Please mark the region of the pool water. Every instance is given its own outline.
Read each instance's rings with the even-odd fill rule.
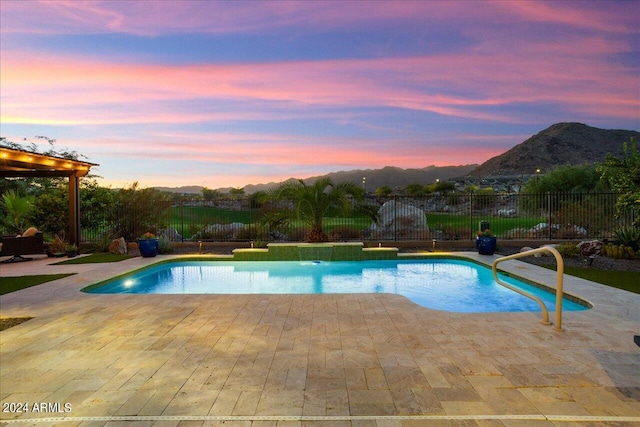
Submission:
[[[537,303],[496,283],[489,268],[464,260],[438,259],[434,260],[346,261],[333,262],[265,261],[255,262],[245,261],[179,261],[160,264],[102,284],[84,289],[88,293],[169,294],[325,294],[348,293],[393,293],[405,296],[415,303],[428,308],[453,312],[508,312],[541,311]],[[542,299],[550,311],[555,311],[555,294],[540,289],[513,278],[500,275],[501,280],[526,290]],[[585,310],[585,306],[563,299],[563,310]]]

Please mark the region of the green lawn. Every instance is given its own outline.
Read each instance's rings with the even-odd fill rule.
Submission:
[[[546,222],[545,218],[517,218],[495,217],[484,217],[474,216],[473,218],[469,215],[455,215],[443,213],[426,213],[429,229],[441,229],[449,227],[462,228],[469,230],[478,230],[479,222],[483,220],[489,221],[491,232],[495,235],[501,237],[506,236],[509,230],[520,228],[528,229],[542,222]]]
[[[188,237],[202,230],[203,226],[214,224],[227,224],[237,222],[245,224],[249,224],[255,221],[255,216],[257,212],[227,210],[213,207],[199,207],[186,206],[182,207],[171,207],[170,227],[174,228],[181,234]]]
[[[27,288],[51,281],[67,277],[73,274],[61,274],[39,275],[12,277],[0,277],[0,295],[2,295],[19,290]]]
[[[202,230],[206,225],[215,224],[227,224],[235,222],[246,224],[254,223],[257,219],[258,212],[228,210],[211,207],[173,207],[171,213],[170,226],[176,229],[181,235],[190,236]],[[528,229],[542,222],[546,222],[546,218],[530,218],[483,217],[466,215],[457,215],[445,213],[426,213],[429,228],[438,230],[447,229],[464,229],[467,234],[478,229],[479,220],[486,220],[490,222],[491,231],[499,237],[506,236],[509,230],[520,228]],[[358,229],[368,228],[372,222],[368,215],[354,212],[351,216],[343,217],[326,217],[324,221],[325,231],[331,231],[334,227],[346,226]],[[303,221],[292,221],[290,225],[293,229],[304,225]]]
[[[100,253],[94,253],[87,256],[73,258],[53,264],[56,265],[83,264],[92,263],[100,263],[117,262],[134,257],[131,255],[122,254]]]
[[[565,273],[570,275],[624,290],[635,293],[640,294],[640,272],[626,271],[601,270],[590,268],[585,268],[565,266]],[[556,265],[551,266],[543,266],[556,271]]]

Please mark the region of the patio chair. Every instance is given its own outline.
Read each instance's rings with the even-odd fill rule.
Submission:
[[[8,256],[12,257],[1,262],[17,262],[30,260],[31,258],[22,257],[23,255],[36,254],[44,254],[44,248],[43,235],[40,231],[34,234],[34,235],[26,237],[20,236],[3,236],[1,241],[0,250],[0,256]]]

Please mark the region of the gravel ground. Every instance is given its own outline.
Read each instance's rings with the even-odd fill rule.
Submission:
[[[640,259],[631,260],[615,259],[602,256],[596,256],[591,266],[588,265],[587,260],[581,257],[570,258],[564,257],[565,266],[599,269],[600,270],[631,271],[640,272]],[[544,256],[538,257],[530,256],[521,259],[522,261],[537,265],[555,265],[556,262],[554,256]],[[500,250],[500,254],[504,255],[508,255],[519,252],[521,248],[517,247],[507,247]]]

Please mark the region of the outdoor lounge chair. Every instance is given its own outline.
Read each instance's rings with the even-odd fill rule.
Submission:
[[[15,236],[3,236],[1,242],[0,256],[11,256],[11,258],[1,262],[15,262],[30,260],[22,255],[37,254],[44,254],[44,249],[43,234],[39,232],[34,235],[29,237]]]

